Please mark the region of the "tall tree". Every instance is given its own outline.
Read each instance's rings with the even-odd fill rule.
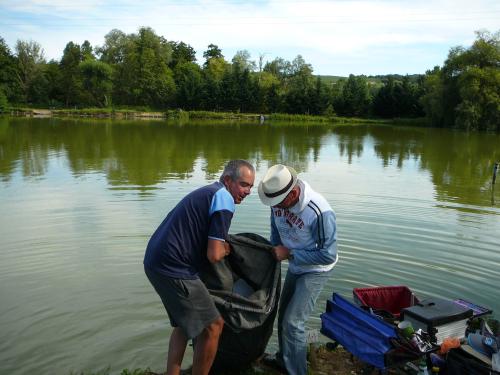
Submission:
[[[60,68],[59,61],[51,60],[46,66],[45,75],[48,85],[48,105],[51,107],[60,107],[64,102],[64,96],[62,86],[62,74]]]
[[[94,60],[95,58],[95,56],[93,52],[93,48],[88,40],[85,40],[83,44],[81,46],[81,51],[83,60]]]
[[[256,69],[256,65],[255,61],[253,61],[252,62],[250,53],[246,50],[241,50],[237,51],[232,60],[233,67],[237,65],[239,70],[242,71],[246,70],[253,71]]]
[[[100,60],[106,63],[111,65],[115,65],[123,63],[127,54],[129,53],[131,41],[129,37],[123,32],[117,29],[112,29],[109,33],[105,35],[105,42],[103,46],[96,48],[97,55],[100,56]]]
[[[44,52],[39,43],[32,41],[27,42],[27,41],[18,40],[16,44],[17,70],[16,70],[18,82],[25,102],[30,103],[37,102],[41,95],[43,97],[42,89],[45,84],[43,75],[43,71],[45,63]]]
[[[134,72],[132,68],[129,64],[126,64],[126,60],[133,52],[133,43],[132,36],[127,36],[124,32],[114,29],[105,35],[105,41],[103,46],[96,48],[96,52],[102,62],[106,63],[113,68],[113,102],[117,104],[132,104],[130,96],[130,82],[134,77]]]
[[[291,62],[290,77],[286,88],[285,99],[287,107],[287,112],[292,113],[310,114],[314,110],[311,100],[315,90],[314,91],[315,80],[312,74],[312,66],[304,61],[304,60],[300,54]]]
[[[261,113],[278,112],[278,110],[281,106],[281,97],[279,88],[280,82],[278,78],[272,74],[263,70],[258,77],[258,87],[257,100],[258,106],[257,110]]]
[[[230,70],[231,66],[224,59],[221,54],[220,57],[214,57],[208,58],[203,70],[204,74],[204,83],[202,107],[207,110],[219,110],[223,107],[228,105],[227,103],[230,99],[228,94],[222,87],[223,80],[225,80],[226,89],[229,87],[227,81],[230,80]]]
[[[151,28],[141,28],[137,35],[133,36],[134,46],[133,53],[128,57],[127,62],[131,64],[136,74],[134,79],[133,98],[134,104],[152,105],[157,108],[162,108],[166,106],[173,100],[175,93],[175,85],[172,72],[168,65],[171,60],[172,52],[171,47],[164,38],[157,36]]]
[[[11,52],[4,39],[0,37],[0,88],[8,100],[12,102],[18,102],[22,100],[23,95],[20,86],[20,81],[18,78],[18,68],[16,58]]]
[[[310,108],[312,114],[319,115],[325,114],[332,115],[333,113],[333,108],[327,85],[323,81],[319,76],[316,79],[314,90],[311,91]],[[330,106],[330,109],[327,108]]]
[[[201,98],[203,87],[203,77],[201,69],[198,65],[193,62],[185,62],[176,65],[174,69],[174,76],[177,88],[176,93],[176,105],[181,108],[189,110],[199,109],[201,102]]]
[[[60,64],[61,76],[62,81],[61,86],[65,105],[68,106],[79,104],[81,97],[82,82],[81,72],[79,69],[79,65],[83,60],[83,54],[79,45],[71,41],[66,44]]]
[[[168,66],[172,59],[172,47],[163,37],[156,35],[152,29],[143,27],[135,34],[126,35],[118,30],[113,30],[105,36],[105,45],[97,49],[102,61],[109,64],[113,69],[114,73],[113,77],[114,89],[113,94],[114,102],[118,104],[137,105],[148,105],[158,108],[163,108],[173,102],[175,94],[175,84],[172,71]]]
[[[426,73],[424,83],[424,93],[420,100],[427,118],[432,125],[438,127],[444,127],[445,125],[444,118],[445,120],[445,113],[443,100],[445,88],[441,76],[442,78],[441,68],[437,66],[432,70],[428,70]]]
[[[187,63],[194,63],[196,60],[196,51],[189,45],[183,42],[176,42],[170,41],[168,43],[172,49],[172,54],[171,61],[169,65],[171,69],[174,69],[177,65]]]
[[[210,60],[215,59],[224,59],[224,57],[221,50],[217,45],[213,44],[209,44],[207,50],[202,54],[205,59],[204,67],[208,67]]]
[[[437,69],[427,74],[425,84],[426,92],[422,100],[427,115],[435,125],[471,129],[500,130],[500,31],[493,34],[486,32],[476,32],[477,37],[473,44],[470,48],[456,47],[451,49],[442,69]]]
[[[370,107],[371,99],[366,77],[362,76],[355,76],[351,74],[343,87],[342,91],[340,108],[338,109],[340,114],[348,116],[364,116],[368,114]]]
[[[266,63],[264,67],[264,71],[272,74],[282,80],[283,79],[291,75],[291,69],[292,71],[291,63],[287,61],[282,58],[276,58],[272,61]]]
[[[84,103],[92,106],[105,107],[111,105],[112,81],[112,68],[107,64],[103,62],[90,59],[87,59],[80,63],[79,68],[81,72],[83,92],[82,94]]]

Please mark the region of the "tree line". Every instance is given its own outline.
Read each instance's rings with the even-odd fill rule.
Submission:
[[[427,117],[433,126],[473,129],[500,130],[500,33],[478,32],[472,47],[453,47],[442,67],[436,67],[422,75],[406,76],[389,75],[376,78],[351,75],[333,82],[314,75],[312,66],[299,55],[291,61],[280,58],[264,62],[261,55],[256,63],[246,50],[238,51],[229,62],[217,45],[211,43],[203,53],[203,64],[196,63],[196,52],[189,44],[167,40],[146,26],[129,35],[115,29],[106,34],[103,46],[93,46],[87,41],[80,45],[71,41],[67,44],[59,61],[45,59],[43,49],[37,42],[18,40],[12,52],[0,36],[0,110],[10,104],[61,108],[88,107],[141,107],[159,110],[177,108],[188,110],[229,111],[259,113],[281,113],[335,116],[397,118]]]

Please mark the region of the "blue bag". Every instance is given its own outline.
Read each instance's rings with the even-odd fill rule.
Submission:
[[[326,312],[321,315],[321,333],[326,336],[340,343],[344,348],[364,362],[368,363],[379,369],[387,369],[385,354],[392,349],[391,340],[397,338],[396,327],[391,325],[363,310],[354,304],[337,294],[333,293],[332,299],[327,301]]]

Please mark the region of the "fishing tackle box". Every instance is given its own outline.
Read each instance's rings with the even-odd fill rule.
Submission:
[[[410,321],[415,330],[421,329],[429,334],[433,342],[439,346],[446,337],[456,337],[460,339],[464,338],[469,320],[473,315],[473,310],[449,300],[437,298],[428,298],[411,307],[403,308],[401,312],[401,320]]]

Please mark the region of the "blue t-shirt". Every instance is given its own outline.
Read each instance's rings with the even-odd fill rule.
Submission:
[[[227,237],[235,207],[234,199],[221,182],[216,182],[207,186],[199,188],[185,196],[167,216],[154,233],[149,241],[146,251],[144,261],[145,266],[155,271],[173,278],[188,279],[196,279],[201,266],[208,261],[207,254],[208,238],[225,241]]]

